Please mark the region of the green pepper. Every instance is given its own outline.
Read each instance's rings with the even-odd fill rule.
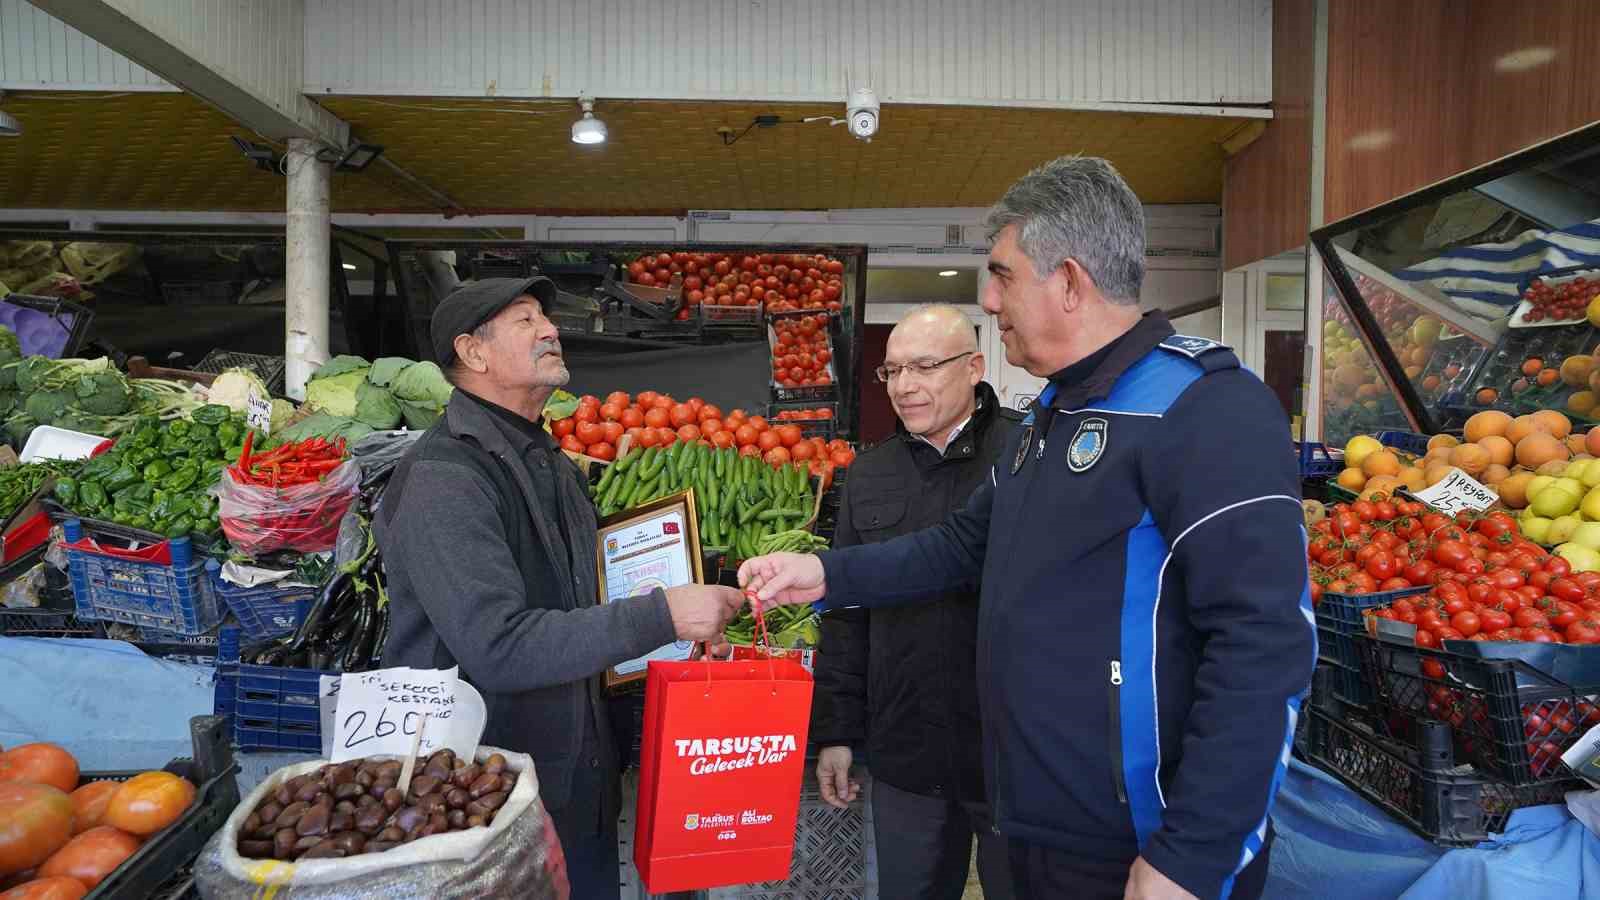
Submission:
[[[209,441],[214,439],[216,432],[212,426],[200,422],[196,422],[189,428],[187,437],[189,443],[193,444],[198,441]]]
[[[146,531],[151,530],[152,523],[148,515],[139,511],[130,516],[129,520],[126,524],[130,527]]]
[[[157,425],[148,421],[136,428],[132,436],[131,447],[136,450],[154,446],[158,443],[160,436],[160,431]]]
[[[143,479],[148,482],[156,483],[173,471],[172,465],[164,459],[158,459],[143,467]]]
[[[169,498],[167,506],[170,516],[174,517],[183,516],[193,516],[197,507],[198,496],[187,494],[176,494]]]
[[[181,438],[187,435],[190,427],[190,422],[181,419],[178,419],[167,424],[165,428],[168,433]]]
[[[212,460],[204,463],[201,467],[201,479],[202,483],[209,486],[217,483],[228,464],[221,461]]]
[[[107,501],[105,489],[96,481],[83,481],[78,486],[77,493],[78,499],[82,506],[91,509],[97,509],[103,507]]]
[[[231,421],[226,421],[216,427],[216,436],[223,446],[232,446],[239,443],[242,439],[242,432],[239,426]]]
[[[190,418],[195,424],[213,427],[228,421],[231,415],[231,409],[226,406],[215,404],[207,404],[196,409],[191,413]]]
[[[189,536],[195,529],[194,521],[186,515],[177,518],[161,531],[168,538],[177,538]]]
[[[193,487],[200,478],[200,467],[193,465],[186,465],[167,476],[161,483],[161,487],[168,491],[176,492],[185,491]]]
[[[242,454],[242,446],[230,446],[224,454],[224,459],[228,464],[232,464],[238,462]]]
[[[117,457],[111,453],[105,453],[90,460],[80,469],[79,476],[85,480],[98,480],[114,471],[117,466]]]
[[[76,501],[78,484],[76,479],[66,476],[58,478],[54,487],[54,496],[62,505],[70,508]]]
[[[132,451],[125,457],[125,464],[140,470],[161,456],[161,451],[155,447],[147,447]]]
[[[115,494],[125,488],[137,483],[140,479],[140,473],[132,465],[124,464],[116,469],[105,481],[106,490],[111,494]]]

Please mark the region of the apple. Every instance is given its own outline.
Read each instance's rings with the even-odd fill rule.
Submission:
[[[1524,536],[1538,544],[1544,544],[1549,543],[1546,539],[1552,522],[1549,518],[1534,516],[1525,516],[1519,519],[1519,526]]]
[[[1557,517],[1551,522],[1546,535],[1546,543],[1553,544],[1565,543],[1571,539],[1583,522],[1577,515],[1568,514]]]
[[[1574,479],[1561,478],[1556,479],[1539,491],[1531,506],[1536,515],[1553,518],[1566,515],[1576,510],[1585,495],[1581,483]]]
[[[1579,544],[1569,542],[1561,544],[1555,548],[1555,554],[1567,560],[1575,571],[1595,571],[1600,570],[1600,552]]]
[[[1581,523],[1568,539],[1568,541],[1600,551],[1600,522],[1589,521]]]

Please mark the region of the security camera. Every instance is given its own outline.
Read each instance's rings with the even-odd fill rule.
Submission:
[[[878,130],[880,105],[876,94],[869,88],[858,88],[853,91],[847,101],[847,122],[850,133],[859,140],[869,142]]]

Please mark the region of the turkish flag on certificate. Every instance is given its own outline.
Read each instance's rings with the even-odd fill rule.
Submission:
[[[791,658],[729,661],[651,662],[648,666],[634,860],[648,891],[653,894],[788,879],[793,849],[813,688],[812,675]]]

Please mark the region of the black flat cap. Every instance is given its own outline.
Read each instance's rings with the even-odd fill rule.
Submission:
[[[542,275],[529,278],[492,278],[463,283],[440,303],[431,317],[430,332],[435,358],[440,368],[448,368],[455,362],[454,341],[457,336],[470,333],[504,309],[520,296],[530,295],[539,301],[547,313],[557,294],[555,283]]]

